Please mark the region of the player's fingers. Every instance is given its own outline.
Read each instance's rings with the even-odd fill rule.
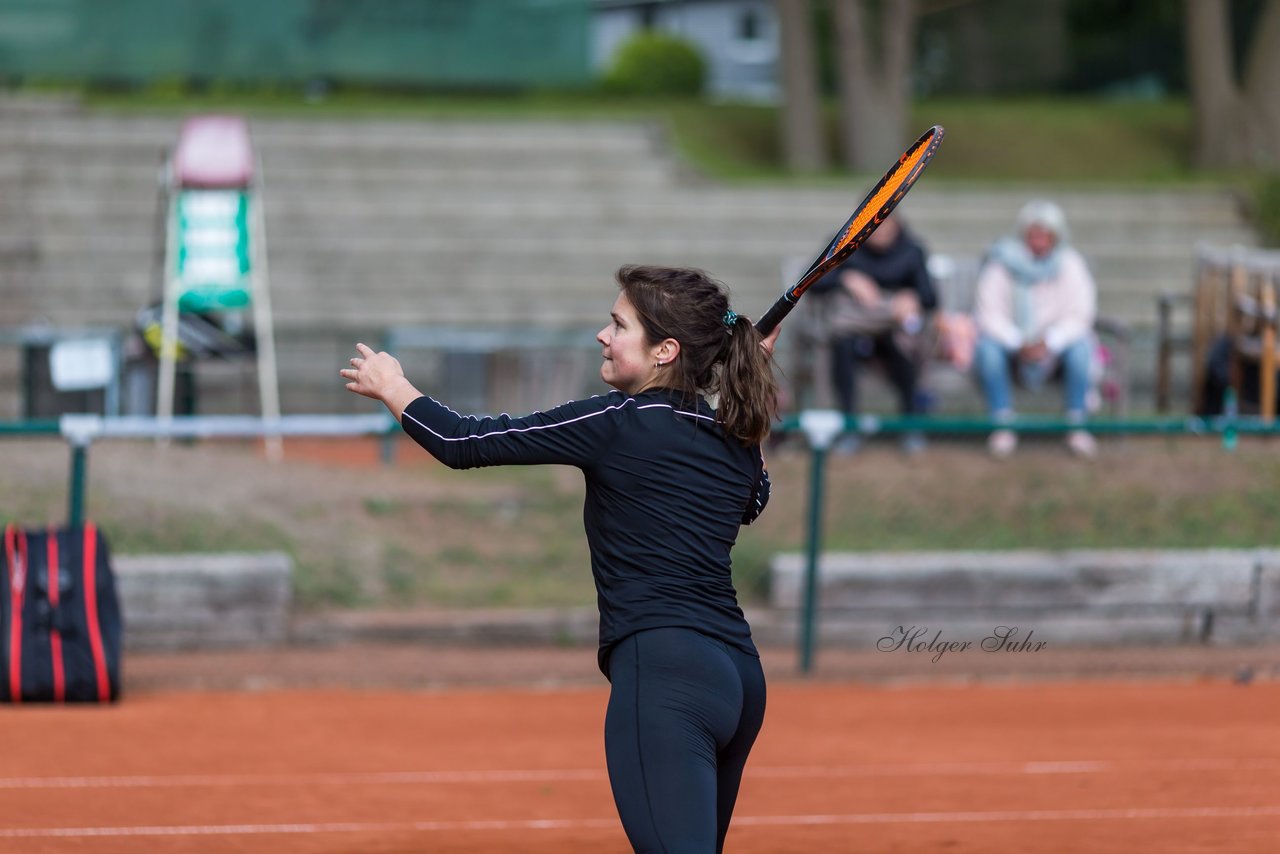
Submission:
[[[374,351],[366,345],[362,343],[356,343],[356,348],[365,358],[374,355]]]
[[[774,352],[776,343],[781,331],[781,325],[775,327],[773,331],[762,339],[760,343],[762,348],[768,356],[772,356]]]

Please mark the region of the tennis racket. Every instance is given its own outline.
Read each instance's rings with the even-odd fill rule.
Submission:
[[[935,125],[916,140],[867,195],[829,244],[821,251],[798,281],[787,289],[755,325],[763,337],[767,336],[787,315],[810,286],[856,251],[866,239],[890,214],[912,186],[936,152],[944,135],[944,127]]]

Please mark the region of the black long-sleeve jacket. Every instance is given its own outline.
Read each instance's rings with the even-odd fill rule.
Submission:
[[[615,643],[642,629],[677,626],[692,628],[753,654],[757,653],[732,583],[730,553],[740,526],[754,521],[766,505],[771,489],[758,446],[745,446],[725,436],[704,400],[686,401],[676,392],[659,388],[631,396],[616,391],[518,418],[461,416],[429,397],[420,397],[405,408],[401,420],[404,431],[443,463],[456,469],[508,464],[570,464],[583,470],[586,482],[584,520],[600,613],[600,667],[608,676],[608,655]]]

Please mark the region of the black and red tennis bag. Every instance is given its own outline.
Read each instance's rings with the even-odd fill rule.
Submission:
[[[27,531],[12,525],[5,526],[0,583],[0,700],[11,702],[107,702],[117,700],[120,691],[122,632],[123,626],[105,539],[91,522],[81,527]]]

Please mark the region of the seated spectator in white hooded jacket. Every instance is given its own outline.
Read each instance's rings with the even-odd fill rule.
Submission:
[[[1094,354],[1093,324],[1096,311],[1096,285],[1084,259],[1069,243],[1065,215],[1054,202],[1038,200],[1027,203],[1016,218],[1017,233],[998,240],[991,246],[975,287],[975,319],[980,334],[973,363],[993,421],[1013,422],[1013,382],[1032,390],[1057,377],[1063,381],[1065,418],[1080,426],[1067,434],[1067,447],[1078,456],[1093,457],[1097,443],[1084,427]],[[989,437],[990,453],[1003,459],[1015,450],[1018,436],[1009,428],[999,428]]]

